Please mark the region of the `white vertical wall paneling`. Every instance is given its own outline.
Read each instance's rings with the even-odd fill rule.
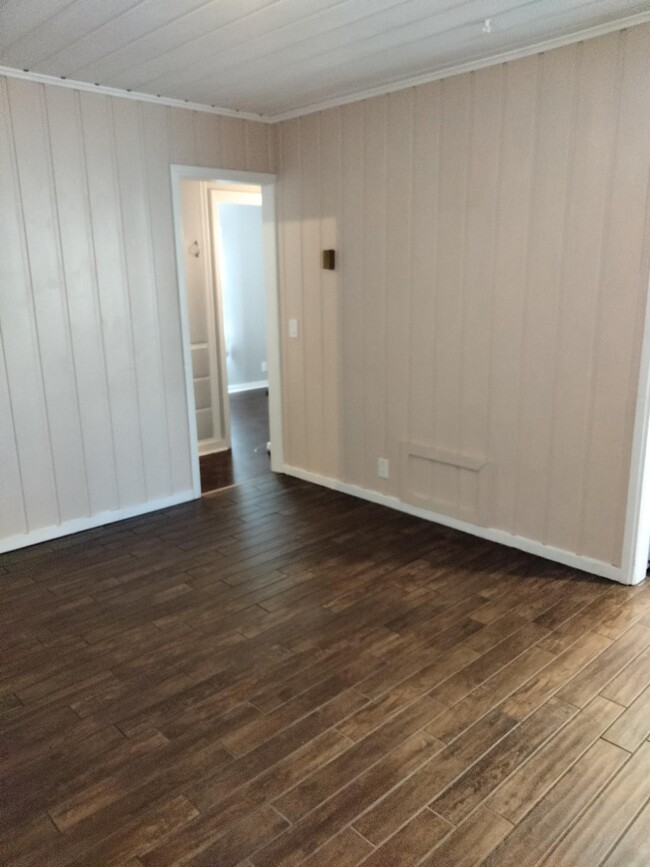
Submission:
[[[637,393],[637,379],[629,373],[634,370],[640,347],[646,300],[644,293],[635,294],[635,287],[643,282],[649,270],[650,240],[650,179],[647,172],[647,155],[650,150],[650,113],[648,91],[648,69],[650,54],[650,28],[640,27],[624,33],[624,51],[617,135],[607,225],[601,250],[601,315],[595,355],[591,413],[592,417],[588,447],[585,451],[587,466],[599,466],[600,473],[584,473],[582,547],[594,543],[602,560],[616,556],[618,540],[622,536],[627,490],[626,480],[630,470],[630,456],[626,444],[626,432],[633,427]],[[605,506],[614,497],[616,518],[612,520]],[[633,340],[620,341],[620,334],[633,334]],[[611,286],[621,286],[618,292],[605,291]],[[626,380],[627,388],[620,387]]]
[[[246,120],[222,123],[216,115],[193,112],[2,78],[0,84],[3,107],[0,140],[0,180],[3,200],[0,317],[2,348],[0,403],[3,415],[0,437],[3,484],[0,496],[0,549],[10,549],[191,498],[194,494],[174,252],[169,163],[195,164],[198,160],[218,170],[225,150],[231,163],[245,170],[250,159],[257,171],[272,168],[267,124],[249,134]]]
[[[212,116],[217,118],[220,137],[220,155],[219,162],[221,167],[228,169],[235,169],[241,167],[246,158],[246,143],[244,126],[247,122],[239,119],[219,116]]]
[[[271,137],[272,131],[270,124],[264,124],[254,125],[246,123],[244,127],[246,166],[252,171],[268,171],[269,165],[269,142]]]
[[[459,449],[460,453],[485,458],[487,454],[486,425],[489,409],[490,367],[490,325],[494,279],[494,256],[496,237],[496,206],[499,177],[499,157],[502,111],[503,67],[493,67],[481,75],[472,77],[471,125],[464,232],[462,311],[463,326],[462,339]],[[477,523],[484,522],[484,507],[481,494],[486,480],[484,471],[479,474],[460,470],[459,475],[459,504],[474,510]]]
[[[611,110],[608,118],[611,138],[611,142],[607,160],[608,164],[603,176],[603,200],[600,214],[599,237],[599,244],[596,255],[595,283],[593,288],[594,304],[594,329],[588,357],[590,362],[587,395],[586,418],[580,484],[580,507],[581,511],[577,542],[578,548],[582,545],[582,535],[586,511],[589,507],[585,500],[585,495],[590,468],[590,446],[594,429],[594,405],[596,398],[595,390],[597,381],[599,346],[604,328],[604,312],[605,289],[603,282],[603,274],[608,240],[612,219],[612,202],[614,189],[616,162],[616,147],[619,136],[626,40],[626,33],[619,33],[612,45],[612,52],[615,56],[610,74],[613,79]],[[600,418],[600,430],[603,423],[607,424],[606,419]]]
[[[385,455],[386,377],[386,295],[387,193],[387,156],[388,96],[362,104],[364,119],[363,184],[364,219],[363,224],[363,256],[364,270],[363,293],[364,321],[362,333],[363,371],[364,376],[363,399],[357,410],[363,412],[365,423],[363,485],[382,491],[386,490],[387,482],[377,476],[377,458]]]
[[[520,382],[519,364],[524,312],[524,298],[521,288],[525,284],[528,229],[534,138],[534,116],[531,109],[536,103],[539,57],[532,57],[506,66],[501,147],[501,169],[498,199],[495,277],[490,357],[491,377],[489,427],[489,463],[487,469],[491,493],[490,523],[498,528],[511,529],[514,511],[515,477],[512,455],[516,454],[517,410]]]
[[[0,525],[6,528],[7,533],[13,535],[27,532],[27,523],[23,497],[22,484],[12,409],[2,336],[0,330],[0,453],[2,457],[0,464],[2,483],[0,487]]]
[[[1,286],[12,286],[13,292],[0,292],[0,325],[2,333],[4,370],[7,378],[4,388],[9,397],[12,414],[2,418],[3,435],[2,440],[10,450],[3,457],[3,470],[6,463],[7,485],[2,494],[3,512],[8,522],[3,532],[8,536],[21,531],[21,511],[24,516],[25,531],[58,522],[58,511],[48,422],[45,404],[37,334],[34,320],[22,208],[16,167],[13,132],[6,80],[0,81],[3,110],[0,131],[0,144],[6,157],[0,160],[0,189],[4,206],[0,211],[0,224],[2,231],[2,255],[0,259]],[[9,479],[17,480],[15,472],[10,476],[12,466],[17,460],[20,471],[21,492],[13,491]]]
[[[61,522],[90,512],[74,362],[70,336],[68,306],[61,258],[60,239],[43,87],[30,97],[30,84],[15,80],[8,83],[16,146],[19,179],[25,224],[35,319],[38,336],[60,517]]]
[[[323,377],[322,290],[320,265],[321,233],[320,114],[313,114],[298,121],[299,127],[301,179],[301,246],[305,253],[302,259],[302,314],[300,324],[302,344],[304,348],[304,399],[306,419],[306,442],[307,460],[310,466],[315,466],[320,473],[323,469],[324,446],[323,411]]]
[[[435,326],[437,286],[435,272],[438,245],[440,165],[442,83],[437,82],[415,89],[413,165],[412,235],[409,252],[412,262],[411,266],[409,348],[410,361],[408,383],[407,431],[413,441],[425,443],[429,440],[433,426],[436,386],[433,374],[435,341],[431,337]],[[413,461],[411,465],[403,466],[409,477],[399,479],[402,492],[409,491],[418,496],[430,500],[433,470],[430,462]]]
[[[341,109],[343,141],[342,150],[342,198],[341,205],[342,247],[340,261],[342,294],[342,355],[344,368],[342,406],[343,439],[345,443],[344,462],[345,478],[356,484],[364,484],[363,471],[365,457],[364,390],[363,342],[364,338],[364,222],[366,211],[364,200],[363,168],[364,115],[358,106],[346,106]]]
[[[145,480],[148,499],[159,499],[171,493],[170,457],[165,400],[165,385],[162,360],[150,217],[147,197],[145,157],[142,144],[141,103],[115,100],[113,104],[114,131],[121,205],[121,212],[132,337],[134,349]]]
[[[430,375],[435,379],[434,443],[442,448],[456,452],[460,439],[460,406],[462,383],[463,302],[466,231],[465,224],[468,190],[467,168],[470,155],[470,119],[472,107],[472,76],[462,76],[444,81],[442,86],[441,143],[439,171],[438,243],[436,261],[436,315],[437,323],[434,362]],[[433,467],[431,496],[434,502],[456,514],[460,511],[460,470],[452,465],[436,463]]]
[[[323,472],[327,477],[338,477],[340,470],[340,457],[342,444],[340,404],[342,367],[340,356],[340,273],[342,252],[340,248],[342,237],[338,221],[340,212],[342,191],[341,154],[341,114],[329,112],[322,115],[320,120],[321,144],[320,194],[322,203],[321,240],[322,249],[335,249],[336,267],[334,271],[321,270],[322,316],[322,349],[323,355],[322,378],[323,400],[323,435],[324,439]]]
[[[573,167],[573,180],[566,232],[557,353],[558,373],[556,380],[551,463],[549,469],[549,488],[546,541],[569,550],[577,550],[579,543],[579,518],[581,511],[583,460],[588,435],[590,374],[593,344],[598,321],[600,250],[603,239],[605,210],[610,187],[620,76],[618,61],[619,34],[613,34],[595,42],[585,43],[582,48],[580,91],[576,116],[576,152],[579,156]]]
[[[553,420],[553,396],[556,373],[555,351],[550,351],[548,334],[557,334],[558,326],[562,254],[564,247],[566,214],[571,185],[570,167],[575,155],[575,112],[578,91],[577,66],[581,50],[579,46],[571,46],[557,52],[553,59],[542,58],[538,112],[535,176],[529,235],[528,266],[525,291],[525,338],[522,344],[521,373],[521,398],[519,408],[516,477],[516,531],[526,537],[537,535],[545,520],[547,476],[550,436]],[[530,491],[541,491],[543,496],[531,497]]]
[[[194,129],[194,121],[189,119],[186,113],[167,109],[170,135],[171,163],[181,165],[193,165],[198,164],[195,142]]]
[[[109,98],[80,94],[82,120],[96,272],[104,337],[104,348],[112,422],[120,508],[146,501],[133,348],[131,338],[129,309],[122,253],[118,192],[113,160],[111,102]]]
[[[400,443],[407,438],[409,379],[409,330],[411,270],[410,239],[413,231],[412,218],[413,196],[419,194],[413,176],[414,115],[415,91],[409,90],[401,98],[391,95],[388,99],[387,182],[386,191],[387,201],[385,242],[392,255],[387,255],[385,271],[386,290],[385,395],[386,428],[385,455],[389,458],[390,473],[393,478],[392,490],[399,483],[400,465]]]
[[[194,147],[195,159],[198,165],[211,166],[216,155],[220,152],[220,147],[221,120],[218,116],[205,113],[195,112],[192,116],[192,123],[194,138]]]
[[[146,104],[141,107],[146,160],[147,198],[150,222],[155,284],[157,288],[157,301],[162,357],[171,483],[171,488],[175,491],[187,489],[190,484],[191,474],[188,426],[186,420],[186,407],[183,371],[177,360],[182,356],[174,250],[174,234],[169,169],[172,148],[169,118],[171,112],[167,108]]]
[[[284,391],[283,395],[285,416],[287,420],[285,440],[287,462],[299,465],[306,465],[306,420],[304,391],[302,278],[301,207],[301,175],[299,121],[294,121],[282,127],[282,141],[283,163],[281,169],[283,179],[282,188],[282,208],[283,218],[280,230],[280,245],[282,280],[281,331],[285,338],[284,349],[282,354]],[[298,319],[298,338],[288,338],[288,324],[290,319]]]
[[[524,380],[525,368],[524,360],[529,339],[529,329],[537,327],[528,315],[529,296],[527,290],[531,269],[531,257],[532,237],[535,229],[534,220],[538,194],[539,155],[540,143],[540,112],[544,79],[543,78],[545,59],[543,54],[536,57],[535,90],[531,107],[532,115],[530,146],[530,172],[528,180],[526,203],[522,228],[526,234],[522,234],[521,283],[519,291],[521,298],[520,343],[517,349],[518,365],[518,377],[516,390],[513,395],[514,424],[513,454],[510,458],[512,486],[508,489],[512,497],[511,504],[512,512],[509,526],[516,526],[518,513],[517,502],[518,484],[517,457],[526,446],[522,441],[521,432],[521,410],[526,384]],[[547,305],[549,300],[543,288],[541,293]]]
[[[72,348],[77,381],[78,399],[89,499],[90,514],[118,508],[119,504],[111,415],[103,347],[103,338],[91,232],[78,92],[59,88],[46,88],[45,92],[59,226],[64,280],[68,301]]]
[[[465,75],[323,112],[320,139],[303,135],[306,125],[281,124],[279,144],[283,166],[280,182],[281,230],[302,245],[285,244],[282,266],[284,282],[306,257],[317,256],[315,233],[298,231],[301,192],[290,184],[302,162],[324,160],[325,129],[339,125],[341,139],[340,202],[335,216],[340,227],[339,316],[340,364],[340,470],[333,485],[385,499],[397,495],[410,504],[484,525],[486,534],[573,563],[579,555],[605,575],[616,575],[621,561],[648,266],[648,218],[645,210],[650,164],[648,94],[650,86],[650,26],[641,26]],[[399,462],[404,475],[395,471],[395,455],[404,441],[487,460],[478,473],[417,458]],[[304,433],[290,423],[293,443],[287,461],[309,478],[323,477],[321,456],[308,452]],[[376,458],[384,453],[391,458],[391,478],[384,484],[376,478]],[[321,202],[320,223],[332,220],[331,201]],[[412,160],[406,154],[412,102]],[[405,300],[393,284],[401,279],[407,292]],[[310,365],[309,344],[299,358]],[[299,376],[287,360],[287,377]],[[413,190],[409,217],[407,192]]]

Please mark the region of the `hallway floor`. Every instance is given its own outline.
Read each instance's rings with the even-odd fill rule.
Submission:
[[[211,867],[534,867],[642,867],[650,862],[650,583],[626,588],[354,498],[281,476],[267,475],[201,500],[0,557],[1,608],[3,613],[0,702],[2,805],[0,812],[0,862],[6,867],[164,867],[172,864]]]
[[[268,396],[265,388],[229,395],[232,449],[226,452],[218,452],[200,457],[201,488],[204,493],[265,475],[270,473],[270,458],[265,447],[270,438]]]

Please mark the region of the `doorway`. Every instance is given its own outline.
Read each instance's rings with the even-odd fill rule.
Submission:
[[[195,496],[250,480],[282,469],[281,413],[274,185],[274,176],[172,166],[172,183],[188,412],[188,430],[191,439]]]

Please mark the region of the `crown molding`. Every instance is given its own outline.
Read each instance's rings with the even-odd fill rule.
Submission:
[[[273,123],[290,120],[325,110],[350,104],[377,96],[385,95],[461,74],[474,71],[597,37],[638,25],[650,22],[650,11],[639,13],[582,30],[527,45],[523,47],[454,65],[446,66],[433,71],[351,93],[345,96],[323,101],[266,117]]]
[[[51,86],[57,86],[84,92],[87,92],[177,108],[186,109],[228,117],[267,123],[272,123],[271,118],[253,113],[240,111],[189,101],[111,87],[38,73],[0,65],[0,75],[9,78],[19,79]]]

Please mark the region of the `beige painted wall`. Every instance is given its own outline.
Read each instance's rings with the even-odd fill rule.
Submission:
[[[645,25],[580,44],[283,123],[276,131],[280,160],[279,209],[283,320],[299,319],[299,339],[283,337],[286,463],[486,526],[497,528],[609,563],[620,564],[643,319],[649,267],[647,194],[650,153],[650,27]],[[320,249],[335,246],[339,265],[335,273],[320,271]],[[377,478],[377,457],[390,458],[390,480]]]
[[[192,490],[172,216],[170,163],[259,171],[272,171],[272,139],[269,125],[8,79],[0,78],[0,323],[2,347],[0,354],[0,547],[13,547],[30,534],[106,512],[162,501]]]

